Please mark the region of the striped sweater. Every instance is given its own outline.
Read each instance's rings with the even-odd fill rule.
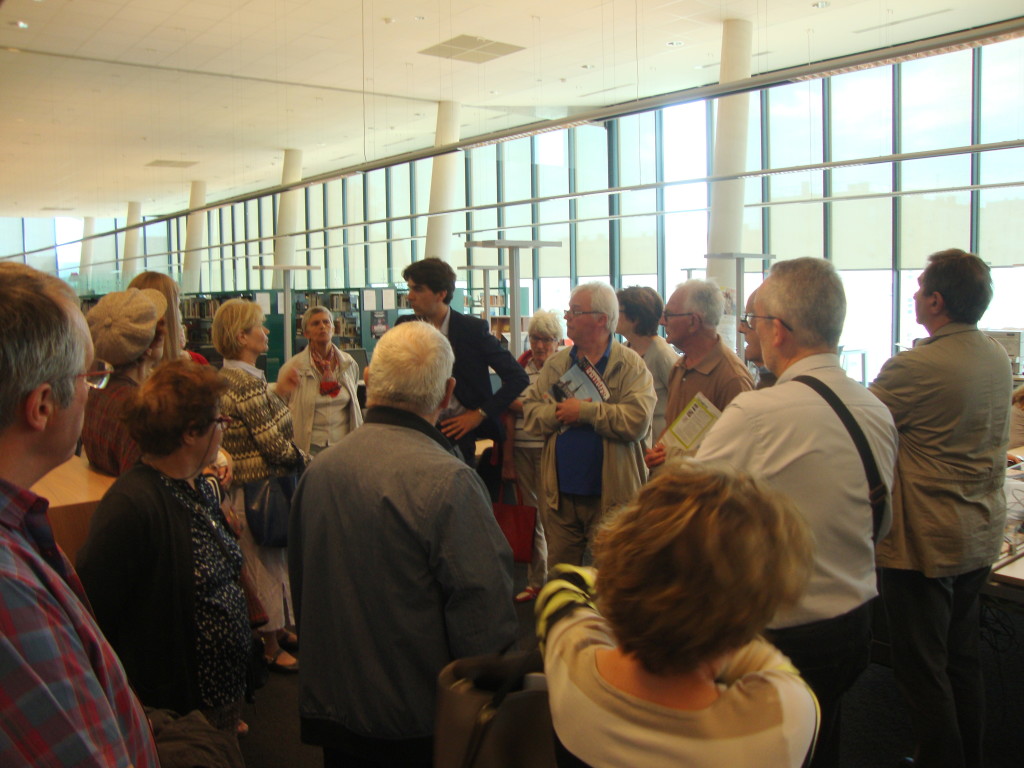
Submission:
[[[291,413],[282,399],[268,391],[266,382],[238,369],[223,368],[221,374],[229,384],[229,389],[222,395],[220,405],[222,415],[228,416],[233,420],[225,432],[222,443],[223,448],[231,454],[234,464],[234,483],[238,485],[273,475],[282,475],[303,467],[308,461],[308,457],[294,445]]]

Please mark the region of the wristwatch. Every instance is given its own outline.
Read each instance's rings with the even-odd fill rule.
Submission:
[[[488,416],[488,414],[481,408],[480,408],[476,411],[482,416],[483,420],[487,420]]]

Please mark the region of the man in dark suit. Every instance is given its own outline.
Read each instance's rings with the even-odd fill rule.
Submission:
[[[449,307],[455,288],[455,272],[446,261],[432,257],[411,263],[401,274],[409,286],[409,302],[417,318],[430,322],[447,337],[455,355],[453,375],[456,381],[452,404],[440,417],[441,432],[459,446],[467,463],[475,467],[475,441],[479,438],[490,438],[500,443],[504,435],[500,417],[512,401],[526,389],[530,381],[525,371],[491,333],[487,323],[480,319],[462,314]],[[488,369],[493,369],[502,381],[498,391],[493,393]],[[399,319],[402,323],[412,317]]]

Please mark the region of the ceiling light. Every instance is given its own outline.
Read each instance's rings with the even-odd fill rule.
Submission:
[[[9,22],[10,25],[15,27],[19,29],[29,29],[29,24],[22,20],[15,21]]]
[[[670,47],[681,47],[685,44],[681,41],[677,40],[672,40],[674,41],[669,41],[665,44]]]
[[[811,4],[811,7],[817,9],[824,9],[829,7],[831,3],[826,0],[819,0]]]
[[[418,15],[413,17],[413,20],[417,22],[422,22],[426,20],[426,16]]]
[[[581,65],[581,68],[585,70],[591,70],[595,69],[595,65],[591,64],[583,64],[585,65]]]

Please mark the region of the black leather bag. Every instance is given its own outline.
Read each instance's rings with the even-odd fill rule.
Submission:
[[[298,473],[293,473],[288,475],[264,478],[244,484],[244,497],[246,521],[254,540],[258,545],[279,548],[287,546],[287,540],[291,500],[298,481]]]
[[[543,672],[543,664],[539,651],[475,657],[453,661],[439,674],[434,757],[434,768],[556,768],[553,730],[546,689],[525,689],[524,684],[528,672]]]

